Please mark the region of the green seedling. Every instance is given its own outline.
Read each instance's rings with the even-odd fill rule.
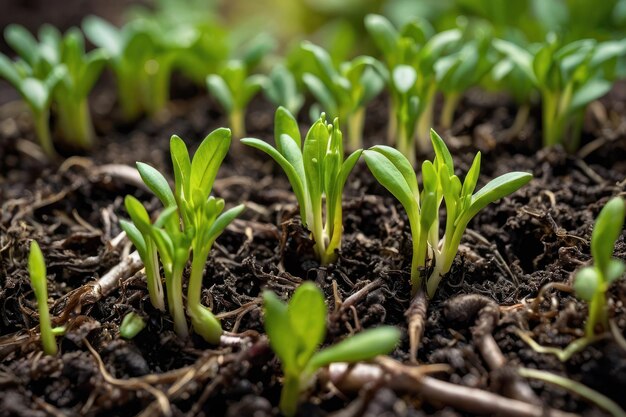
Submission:
[[[283,106],[292,114],[297,116],[304,103],[304,96],[298,89],[296,78],[290,70],[282,64],[278,64],[273,67],[268,77],[264,92],[266,96],[271,102],[277,106]]]
[[[542,103],[543,145],[547,147],[562,144],[571,151],[579,147],[585,111],[589,103],[601,97],[611,89],[616,73],[618,59],[626,54],[626,41],[614,41],[598,42],[589,38],[562,45],[555,36],[550,36],[543,44],[525,49],[507,41],[501,40],[494,41],[494,46],[515,63],[524,74],[540,92]]]
[[[382,54],[387,68],[391,75],[388,79],[388,87],[391,94],[391,104],[389,110],[388,140],[390,144],[395,143],[400,151],[412,162],[414,161],[414,135],[417,140],[417,147],[422,151],[427,151],[430,145],[429,131],[433,123],[433,107],[438,86],[436,63],[456,48],[463,35],[461,30],[453,29],[436,33],[432,27],[425,19],[414,19],[398,30],[383,16],[371,14],[366,17],[365,25],[375,44]],[[408,123],[416,119],[416,127],[408,128]],[[412,73],[408,67],[414,68]]]
[[[169,143],[175,178],[174,192],[163,175],[147,164],[138,163],[137,168],[144,182],[166,207],[155,223],[151,224],[149,216],[143,205],[132,196],[126,196],[126,207],[137,231],[131,231],[134,241],[139,241],[138,252],[145,265],[155,262],[154,247],[160,259],[165,274],[168,305],[173,318],[176,331],[182,338],[189,334],[184,314],[182,294],[182,277],[191,253],[193,253],[187,297],[187,312],[191,319],[194,331],[211,343],[218,343],[222,332],[220,323],[210,310],[201,304],[203,270],[213,243],[223,231],[244,209],[243,204],[224,211],[224,200],[211,196],[212,187],[221,164],[228,151],[231,140],[230,130],[221,128],[211,133],[202,141],[192,160],[182,139],[174,135]],[[151,299],[159,299],[158,268],[157,264],[151,295]],[[147,241],[154,245],[149,251]],[[141,250],[142,238],[145,245]]]
[[[307,54],[312,64],[304,68],[303,82],[316,100],[321,109],[334,119],[338,117],[346,121],[348,141],[347,146],[351,151],[362,147],[362,138],[365,115],[366,105],[383,90],[388,73],[383,65],[377,60],[368,56],[361,56],[347,62],[340,64],[338,68],[334,65],[330,56],[325,49],[306,41],[301,44],[302,49]],[[311,110],[312,119],[316,118],[320,111],[319,107],[315,106]]]
[[[230,60],[219,74],[209,75],[206,79],[207,88],[212,95],[216,98],[228,116],[230,126],[235,137],[238,138],[245,136],[245,110],[250,100],[259,92],[266,82],[266,77],[259,75],[254,75],[248,76],[248,71],[243,61],[237,60]]]
[[[325,340],[327,310],[322,292],[312,283],[306,282],[297,289],[288,304],[283,303],[271,290],[263,292],[265,329],[270,341],[270,345],[280,360],[284,374],[284,378],[279,407],[284,416],[295,416],[301,395],[311,385],[317,370],[332,363],[341,362],[353,363],[372,359],[377,356],[386,354],[392,351],[398,342],[400,334],[396,328],[383,326],[365,331],[319,351],[319,345]]]
[[[130,312],[125,315],[120,326],[120,334],[122,338],[129,340],[134,338],[138,334],[145,328],[146,324],[145,320],[138,314],[134,312]]]
[[[91,42],[107,51],[111,59],[110,64],[116,76],[119,103],[125,120],[133,120],[145,113],[153,115],[165,108],[169,99],[169,89],[172,70],[181,56],[190,53],[189,49],[197,40],[199,35],[191,26],[165,28],[157,22],[149,19],[137,19],[119,29],[102,19],[94,16],[89,16],[83,22],[83,29],[87,37]]]
[[[408,215],[413,243],[413,252],[411,268],[411,280],[413,295],[425,284],[428,297],[433,297],[443,276],[448,273],[458,250],[461,238],[470,220],[488,204],[514,192],[531,180],[532,175],[528,173],[516,172],[505,174],[492,180],[474,194],[479,175],[481,155],[477,154],[463,184],[455,174],[452,157],[440,136],[431,130],[431,140],[436,156],[434,162],[426,161],[422,164],[423,190],[419,190],[416,175],[410,163],[399,151],[387,146],[376,146],[364,152],[365,161],[377,180],[400,201]],[[444,236],[439,238],[439,209],[443,200],[446,207],[446,222]],[[432,257],[430,261],[431,273],[424,282],[420,270],[428,265],[429,253]]]
[[[324,113],[313,125],[302,142],[297,122],[291,113],[283,107],[279,107],[275,114],[275,129],[274,133],[276,148],[259,139],[248,138],[242,139],[242,143],[260,149],[272,157],[286,173],[299,204],[302,221],[311,232],[315,245],[315,251],[322,264],[326,265],[334,261],[337,256],[336,251],[340,248],[343,231],[342,216],[342,193],[347,178],[360,156],[362,150],[356,150],[344,160],[342,134],[336,118],[332,124],[327,123]]]
[[[57,346],[54,333],[51,324],[50,315],[48,307],[48,299],[47,282],[46,267],[43,255],[39,246],[35,240],[31,242],[28,265],[31,283],[37,301],[39,317],[41,338],[44,353],[48,355],[55,355],[57,352]]]
[[[591,251],[594,265],[585,267],[576,273],[574,281],[574,288],[578,297],[588,302],[589,308],[589,314],[586,324],[585,337],[591,338],[595,335],[598,328],[608,330],[608,319],[606,301],[606,293],[611,283],[624,275],[626,264],[621,260],[612,257],[614,246],[622,231],[626,214],[626,206],[624,200],[619,197],[615,197],[604,206],[596,220],[591,239]]]

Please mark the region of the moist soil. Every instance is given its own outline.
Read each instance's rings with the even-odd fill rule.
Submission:
[[[177,133],[193,151],[208,132],[227,123],[217,104],[189,85],[175,86],[171,105],[154,119],[125,125],[116,113],[113,93],[103,88],[93,96],[94,120],[99,138],[94,152],[69,158],[61,164],[47,163],[38,152],[25,106],[13,101],[0,107],[0,416],[86,415],[101,416],[159,415],[159,407],[149,383],[168,395],[174,416],[276,416],[282,373],[265,339],[259,294],[269,288],[286,300],[302,280],[314,280],[324,291],[329,309],[327,345],[364,329],[387,323],[402,330],[402,340],[391,356],[406,363],[410,359],[405,313],[410,303],[409,275],[411,244],[408,220],[400,204],[375,181],[362,160],[347,181],[343,203],[345,236],[337,263],[322,268],[314,258],[308,231],[303,228],[295,200],[284,174],[265,154],[233,144],[213,190],[230,205],[246,203],[246,212],[219,238],[206,265],[202,301],[221,317],[226,332],[246,338],[246,344],[214,347],[195,336],[185,342],[175,335],[170,317],[151,307],[142,270],[125,278],[104,298],[85,297],[96,281],[127,256],[131,244],[119,240],[119,220],[128,217],[122,201],[127,193],[138,197],[154,215],[162,208],[157,200],[119,167],[143,160],[173,178],[168,150],[170,136]],[[518,366],[541,369],[584,383],[626,408],[626,350],[610,336],[561,363],[554,355],[535,353],[515,332],[522,329],[541,345],[564,347],[582,335],[587,308],[568,291],[574,271],[590,261],[589,242],[594,219],[610,197],[626,193],[626,111],[623,107],[626,86],[619,85],[589,112],[580,154],[569,154],[560,148],[540,149],[539,112],[534,112],[524,129],[512,138],[502,133],[512,122],[516,108],[508,98],[472,90],[461,103],[453,129],[445,133],[459,175],[463,178],[477,149],[483,153],[479,187],[495,176],[514,170],[533,172],[534,180],[515,194],[485,208],[470,224],[453,267],[430,304],[418,358],[420,364],[447,364],[448,370],[431,376],[456,384],[502,394],[502,380]],[[379,387],[348,393],[317,382],[300,408],[300,415],[470,416],[454,406]],[[508,362],[502,369],[490,370],[471,336],[472,321],[460,323],[447,319],[444,310],[460,294],[481,294],[499,304],[499,319],[492,334]],[[38,316],[27,270],[29,240],[37,239],[47,261],[52,320],[67,327],[57,357],[43,356],[38,341]],[[535,380],[529,383],[543,405],[591,417],[606,413],[578,396]],[[272,141],[273,106],[260,97],[251,103],[247,116],[248,135]],[[381,97],[369,107],[365,130],[365,146],[386,142],[387,98]],[[626,280],[621,280],[610,287],[610,314],[619,336],[626,330]],[[134,310],[146,319],[147,327],[129,342],[119,337],[119,326],[124,315]],[[624,232],[616,244],[615,256],[626,259]],[[359,293],[359,301],[347,307],[337,302]],[[551,282],[566,285],[546,290],[541,300],[536,300],[541,289]],[[359,292],[368,283],[372,289]]]

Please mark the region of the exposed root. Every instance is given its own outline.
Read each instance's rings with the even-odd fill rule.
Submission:
[[[408,329],[410,344],[410,361],[413,363],[417,363],[417,353],[421,339],[424,330],[429,300],[424,290],[420,288],[413,298],[410,305],[405,314],[408,322]]]
[[[343,363],[331,364],[327,370],[320,374],[320,379],[331,382],[338,388],[350,392],[358,391],[368,384],[378,381],[383,381],[386,386],[396,391],[419,395],[422,400],[437,405],[449,406],[463,411],[480,415],[505,415],[511,417],[575,417],[576,415],[501,396],[484,390],[462,386],[435,379],[426,374],[446,370],[448,366],[436,365],[408,366],[386,357],[379,357],[376,364],[360,364],[353,366]]]
[[[474,342],[491,371],[498,371],[508,366],[507,362],[493,336],[493,331],[499,320],[499,306],[491,299],[481,295],[471,294],[458,296],[448,301],[444,308],[444,314],[448,320],[461,324],[469,325],[475,323],[471,330]],[[505,384],[504,391],[507,396],[529,403],[540,404],[540,401],[526,382],[515,375]]]

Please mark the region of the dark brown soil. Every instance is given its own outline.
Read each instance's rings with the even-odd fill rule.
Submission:
[[[98,169],[107,164],[133,165],[135,161],[148,162],[172,177],[168,151],[169,136],[177,133],[194,149],[208,132],[226,123],[217,106],[202,94],[188,97],[181,93],[160,120],[124,125],[111,116],[112,93],[104,90],[94,96],[95,119],[99,137],[97,148],[89,155],[72,158],[60,166],[42,162],[33,150],[31,127],[23,107],[11,102],[0,109],[0,376],[0,416],[86,415],[91,416],[134,416],[143,411],[157,413],[154,396],[134,378],[143,377],[165,392],[178,382],[181,390],[169,394],[174,415],[276,416],[282,371],[264,339],[259,294],[268,287],[286,299],[301,280],[314,280],[325,292],[330,311],[327,344],[359,330],[384,323],[399,327],[405,336],[391,356],[402,361],[408,360],[405,312],[411,299],[408,281],[411,247],[407,218],[401,206],[375,181],[362,161],[349,178],[344,198],[344,241],[338,262],[321,268],[312,256],[312,249],[285,176],[264,154],[239,147],[227,157],[213,191],[230,204],[246,203],[248,207],[240,220],[220,237],[206,266],[203,302],[223,317],[226,331],[247,335],[252,345],[214,348],[198,338],[181,342],[173,332],[170,317],[151,308],[142,272],[124,281],[120,287],[97,302],[76,297],[74,290],[86,288],[121,260],[129,245],[112,246],[111,242],[120,232],[119,219],[127,217],[122,200],[129,193],[146,202],[153,213],[161,209],[157,199],[132,183]],[[608,114],[605,119],[590,111],[584,142],[599,146],[583,157],[567,154],[560,148],[536,151],[540,140],[536,113],[518,138],[503,140],[500,133],[511,123],[515,107],[505,98],[470,92],[463,103],[454,128],[446,135],[460,175],[466,173],[476,149],[483,151],[481,185],[497,175],[517,169],[534,173],[534,181],[513,195],[485,209],[471,223],[452,270],[431,303],[419,355],[421,364],[447,363],[451,371],[436,376],[453,383],[500,393],[502,375],[518,366],[543,369],[582,382],[626,407],[626,351],[610,339],[598,342],[562,364],[555,356],[535,353],[516,334],[515,329],[528,330],[540,344],[563,347],[581,335],[587,307],[568,292],[548,290],[545,302],[531,305],[541,288],[551,282],[570,284],[573,272],[589,260],[589,240],[595,216],[610,197],[626,193],[626,114],[621,103],[626,88],[620,84],[599,106]],[[360,400],[365,404],[356,415],[462,416],[471,414],[385,389],[346,396],[318,384],[301,410],[301,415],[327,415]],[[470,322],[460,327],[443,317],[443,303],[459,294],[482,294],[500,304],[501,317],[493,335],[508,361],[507,369],[490,371],[472,339]],[[47,262],[53,316],[70,327],[57,357],[43,357],[36,337],[37,313],[26,267],[29,240],[39,241]],[[532,381],[531,385],[545,406],[590,416],[605,415],[599,408],[565,391]],[[247,121],[249,134],[272,141],[273,108],[260,97],[250,105]],[[370,106],[365,133],[366,146],[385,141],[386,101],[383,97]],[[626,284],[623,279],[610,288],[611,316],[623,335],[626,328]],[[133,310],[147,318],[147,328],[131,341],[122,341],[117,330],[123,316]],[[333,283],[343,301],[375,279],[382,283],[350,308],[335,309]],[[615,256],[626,259],[624,233],[616,246]],[[100,370],[91,346],[104,363]]]

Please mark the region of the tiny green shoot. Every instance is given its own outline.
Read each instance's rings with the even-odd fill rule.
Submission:
[[[366,330],[325,349],[319,350],[319,345],[325,340],[327,310],[322,292],[313,283],[307,282],[297,288],[288,304],[283,303],[271,290],[263,292],[265,329],[270,341],[270,345],[280,360],[284,374],[284,378],[279,407],[282,413],[288,417],[295,416],[301,395],[313,381],[315,374],[319,369],[332,363],[341,362],[353,363],[372,359],[377,356],[386,354],[392,351],[398,342],[400,334],[396,328],[389,326],[383,326],[373,329]]]
[[[261,139],[247,138],[240,140],[245,144],[263,151],[273,158],[286,173],[299,204],[302,222],[311,232],[314,241],[316,255],[323,265],[333,262],[337,258],[336,250],[340,249],[343,232],[342,213],[342,199],[343,189],[348,176],[359,158],[362,150],[356,150],[344,160],[343,137],[336,118],[332,124],[328,123],[324,114],[314,123],[302,142],[298,125],[293,115],[285,108],[279,107],[275,114],[275,129],[274,133],[276,149]]]
[[[125,315],[120,326],[120,333],[121,337],[128,340],[132,339],[144,329],[146,325],[144,318],[135,312],[131,311]]]
[[[425,161],[422,165],[423,191],[419,190],[416,174],[408,160],[396,149],[386,146],[375,146],[363,152],[366,163],[378,181],[397,198],[407,212],[413,241],[413,251],[411,269],[411,279],[413,295],[425,284],[428,297],[433,297],[442,278],[450,270],[464,232],[471,219],[488,204],[514,192],[531,180],[532,174],[521,172],[511,172],[495,178],[478,191],[474,192],[479,176],[481,154],[477,153],[463,183],[455,174],[452,157],[444,142],[436,132],[431,130],[431,139],[436,156],[433,162]],[[443,200],[446,207],[446,222],[444,236],[439,238],[439,209]],[[431,264],[432,270],[427,279],[423,282],[420,269],[427,267],[429,254],[432,254]]]
[[[623,276],[626,269],[626,264],[621,260],[612,257],[614,246],[622,231],[626,214],[626,205],[623,199],[619,197],[615,197],[608,202],[600,212],[596,220],[591,239],[591,251],[594,264],[583,268],[576,273],[574,281],[574,288],[577,296],[589,303],[589,314],[585,329],[585,338],[591,338],[595,335],[598,328],[608,330],[608,319],[606,301],[606,293],[611,283]]]
[[[250,101],[263,87],[266,83],[266,77],[261,75],[252,75],[248,76],[248,71],[246,66],[242,60],[230,60],[218,74],[213,74],[206,77],[206,84],[209,91],[216,99],[226,113],[229,121],[229,125],[232,130],[234,137],[239,139],[245,136],[245,111],[247,106]]]
[[[41,338],[44,353],[48,355],[55,355],[58,349],[51,324],[50,315],[48,307],[48,298],[47,283],[46,266],[42,252],[37,242],[33,240],[31,243],[28,265],[31,283],[37,301],[39,317]]]
[[[292,115],[297,116],[304,103],[304,96],[298,89],[296,78],[292,72],[283,64],[277,64],[272,69],[268,77],[264,92],[266,97],[277,106],[284,106]]]

